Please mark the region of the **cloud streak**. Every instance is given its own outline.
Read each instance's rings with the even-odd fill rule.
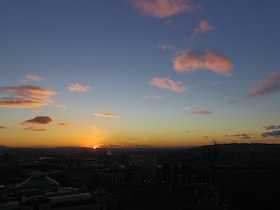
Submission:
[[[234,104],[240,102],[236,99],[231,99],[226,103],[230,104]]]
[[[64,123],[60,122],[62,123],[58,123],[58,126],[63,127],[71,126],[72,125],[68,123]]]
[[[212,51],[208,51],[204,53],[202,52],[186,51],[182,51],[179,56],[176,56],[173,60],[174,64],[173,66],[175,71],[179,73],[186,73],[203,69],[209,70],[218,74],[225,75],[229,76],[231,72],[233,65],[231,61],[229,59],[222,55]]]
[[[176,15],[181,13],[188,12],[192,12],[200,8],[196,6],[191,3],[191,1],[187,0],[133,0],[130,2],[132,2],[134,6],[142,15],[155,17],[160,19]]]
[[[36,75],[32,74],[30,75],[28,75],[26,76],[24,81],[40,81],[44,79]]]
[[[27,127],[22,130],[36,131],[44,131],[47,129],[43,128],[39,128],[31,127]]]
[[[158,47],[164,50],[173,50],[173,48],[170,44],[166,43],[161,43],[163,44],[159,44]]]
[[[264,126],[265,130],[275,130],[280,129],[280,125],[271,125],[267,126]]]
[[[27,120],[21,123],[21,124],[25,125],[23,124],[48,124],[53,122],[54,121],[53,118],[52,118],[48,116],[38,116],[32,119]]]
[[[185,107],[182,109],[186,110],[197,106],[197,104],[193,104],[193,105]]]
[[[69,91],[74,92],[88,92],[90,90],[91,86],[85,86],[78,83],[74,83],[76,84],[71,84],[68,88]]]
[[[5,129],[7,127],[0,125],[0,129]]]
[[[205,115],[213,113],[212,112],[208,110],[200,110],[192,112],[192,114],[201,115]]]
[[[109,118],[114,118],[112,119],[120,118],[120,116],[118,115],[107,113],[93,113],[95,116]]]
[[[266,78],[262,80],[258,81],[253,85],[252,89],[249,94],[249,97],[261,97],[269,95],[280,91],[280,72],[275,72],[273,73],[272,73]]]
[[[167,89],[172,91],[175,92],[181,93],[187,90],[185,86],[180,82],[176,82],[171,80],[167,77],[163,77],[159,78],[154,78],[148,83],[151,85],[153,85],[162,89]]]
[[[276,137],[274,138],[279,137],[280,137],[280,130],[274,130],[276,131],[262,133],[261,136],[265,138],[268,137],[272,136],[270,137]]]
[[[248,135],[250,134],[243,133],[242,134],[238,134],[224,135],[224,137],[232,137],[242,139],[250,139],[252,138]]]
[[[143,96],[142,99],[159,99],[157,100],[161,99],[161,96],[157,95],[153,96]]]
[[[0,107],[15,108],[28,108],[45,106],[49,106],[53,105],[53,101],[51,97],[51,96],[56,94],[55,92],[36,86],[11,86],[7,87],[0,87]]]

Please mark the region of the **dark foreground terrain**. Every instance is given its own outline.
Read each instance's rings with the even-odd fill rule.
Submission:
[[[13,148],[0,146],[0,209],[38,209],[42,208],[47,209],[113,209],[180,209],[195,210],[226,209],[230,210],[241,209],[280,209],[279,199],[280,195],[280,145],[272,144],[216,144],[200,147],[184,148],[106,148],[95,150],[88,148],[65,147],[61,148]]]

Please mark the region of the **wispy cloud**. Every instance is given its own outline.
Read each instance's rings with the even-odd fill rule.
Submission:
[[[171,19],[167,20],[166,19],[165,24],[172,24],[173,22],[173,20]]]
[[[266,138],[267,137],[271,137],[269,136],[274,137],[280,137],[280,130],[274,130],[276,131],[266,132],[261,134],[262,137]]]
[[[208,110],[200,110],[192,112],[192,114],[203,115],[211,114],[212,112]]]
[[[203,34],[209,31],[214,30],[214,26],[205,20],[201,20],[196,28],[194,29],[192,34],[188,36],[186,40],[188,48],[191,48],[192,44],[193,46],[194,40],[194,39],[197,35],[202,34]]]
[[[112,118],[117,119],[115,118],[120,118],[120,116],[118,115],[107,113],[93,113],[95,116],[108,118]]]
[[[76,92],[86,92],[90,90],[91,86],[85,86],[78,83],[74,83],[76,84],[71,84],[68,88],[69,91]]]
[[[0,125],[0,129],[3,129],[7,127],[4,126]]]
[[[238,103],[239,101],[237,99],[233,98],[234,99],[230,99],[227,103],[232,104]]]
[[[44,79],[38,76],[33,74],[32,74],[30,75],[25,76],[25,80],[23,81],[40,81]]]
[[[29,127],[27,127],[22,130],[36,131],[44,131],[47,129],[43,128]]]
[[[172,50],[173,48],[170,44],[166,43],[162,43],[158,45],[158,47],[164,50]]]
[[[148,96],[143,96],[142,99],[159,99],[157,100],[161,99],[161,96],[157,95],[152,96],[146,95]]]
[[[229,59],[222,55],[212,51],[208,51],[205,53],[190,51],[182,51],[179,56],[175,57],[174,60],[174,66],[173,66],[176,72],[180,73],[187,72],[197,71],[201,69],[206,69],[222,75],[230,75],[231,67],[232,69],[233,65]]]
[[[193,104],[193,105],[185,107],[182,109],[186,110],[197,106],[197,104]]]
[[[188,12],[192,12],[200,8],[199,6],[195,6],[190,0],[131,0],[131,1],[136,9],[142,14],[146,16],[152,16],[158,18],[164,18],[176,15],[180,13]]]
[[[58,123],[58,126],[64,127],[71,126],[71,124],[67,123],[66,123],[60,122],[62,123]]]
[[[272,73],[266,78],[257,82],[254,85],[250,93],[249,92],[249,97],[260,97],[269,95],[280,91],[280,72],[276,72]]]
[[[242,139],[251,139],[250,135],[245,133],[241,133],[243,134],[233,134],[227,135],[229,134],[224,135],[224,137],[232,137]]]
[[[48,124],[53,122],[54,121],[52,117],[46,116],[38,116],[32,119],[27,120],[21,123],[21,124],[25,125],[23,124]]]
[[[265,130],[275,130],[280,129],[280,125],[271,125],[267,126],[264,126]]]
[[[163,77],[159,78],[154,78],[148,83],[150,84],[158,87],[164,89],[168,89],[174,92],[178,92],[181,93],[187,90],[185,86],[180,82],[176,82],[171,80],[167,77]]]
[[[43,111],[40,109],[35,109],[34,112],[39,113]]]
[[[206,21],[207,20],[201,20],[199,23],[198,27],[196,29],[195,27],[194,33],[196,34],[201,33],[205,33],[214,29],[214,26]]]
[[[50,96],[57,94],[55,92],[36,86],[10,86],[8,87],[0,87],[0,107],[15,108],[28,108],[45,106],[49,106],[53,105],[53,101]]]

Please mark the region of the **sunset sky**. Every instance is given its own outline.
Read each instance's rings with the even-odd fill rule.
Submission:
[[[99,146],[103,147],[124,146],[158,146],[162,147],[203,145],[215,142],[220,143],[245,142],[280,143],[280,12],[280,0],[233,1],[209,0],[26,0],[1,0],[0,6],[0,145],[16,147],[37,146]]]

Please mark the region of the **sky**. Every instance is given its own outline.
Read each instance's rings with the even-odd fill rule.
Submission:
[[[1,0],[0,8],[0,145],[15,147],[46,147],[69,146],[98,147],[162,147],[195,146],[217,143],[280,143],[280,36],[279,13],[280,1],[276,0],[235,1],[207,0],[26,0]]]

